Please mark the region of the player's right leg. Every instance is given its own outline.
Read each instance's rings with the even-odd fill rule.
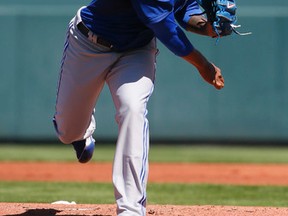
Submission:
[[[117,216],[142,216],[146,215],[146,186],[148,178],[149,129],[149,125],[147,117],[148,112],[147,107],[148,102],[154,87],[154,83],[156,62],[156,54],[157,52],[155,40],[146,46],[123,54],[121,58],[115,65],[107,77],[107,82],[112,95],[116,110],[116,120],[118,124],[119,131],[114,159],[113,166],[113,177],[114,191],[117,204]]]

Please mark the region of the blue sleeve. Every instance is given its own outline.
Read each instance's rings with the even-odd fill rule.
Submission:
[[[138,16],[144,24],[158,22],[163,19],[170,14],[173,10],[174,5],[173,4],[173,0],[131,0],[132,3],[135,10],[138,15]]]
[[[203,12],[200,8],[196,0],[188,0],[184,6],[179,10],[175,13],[175,17],[178,23],[186,30],[187,24],[189,20],[192,15],[198,15],[203,13]]]
[[[148,24],[148,28],[152,29],[155,35],[164,45],[176,55],[179,56],[185,56],[189,54],[189,53],[193,51],[193,46],[183,31],[175,22],[173,13],[170,14],[170,15],[158,23]]]
[[[152,30],[157,38],[171,51],[178,56],[185,56],[189,54],[193,50],[193,46],[183,31],[176,22],[173,11],[173,5],[170,0],[132,0],[135,9],[139,17],[144,24]]]

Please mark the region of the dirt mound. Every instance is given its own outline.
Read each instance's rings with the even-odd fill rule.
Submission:
[[[116,216],[116,205],[98,205],[94,204],[86,205],[88,204],[83,205],[75,204],[70,205],[54,204],[38,204],[16,203],[0,203],[0,211],[2,216],[72,216]],[[147,207],[147,216],[283,216],[288,215],[288,208],[257,207],[247,207],[225,206],[185,206],[163,205],[151,205]]]

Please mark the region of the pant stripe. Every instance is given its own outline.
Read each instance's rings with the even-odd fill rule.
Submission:
[[[141,181],[143,190],[143,194],[141,200],[140,198],[139,203],[143,206],[142,210],[144,216],[145,211],[146,201],[146,185],[147,165],[149,146],[149,123],[146,117],[148,113],[147,108],[145,107],[144,119],[145,119],[143,131],[143,153],[142,164],[142,168],[140,176]],[[150,92],[147,98],[146,99],[146,106],[147,104],[149,99],[152,93],[154,88],[152,87]]]
[[[144,167],[142,167],[141,174],[140,173],[141,182],[143,182],[145,177],[146,172],[146,168],[147,154],[148,154],[147,149],[148,141],[147,143],[148,137],[147,138],[148,134],[148,122],[146,118],[147,112],[146,110],[145,115],[145,120],[143,132],[143,155],[142,162]]]
[[[66,35],[66,40],[64,46],[63,54],[61,62],[60,71],[58,81],[57,94],[56,92],[57,99],[58,97],[58,96],[61,80],[63,69],[64,64],[66,57],[66,51],[69,46],[69,40],[70,32],[70,28],[71,28],[73,24],[72,20],[69,24],[69,25]]]

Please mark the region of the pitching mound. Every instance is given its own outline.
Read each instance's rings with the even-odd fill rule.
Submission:
[[[16,203],[0,203],[0,211],[2,216],[59,216],[63,215],[76,216],[115,216],[116,206],[114,205],[86,205],[73,204],[69,205],[57,204],[38,204]],[[246,207],[224,206],[185,206],[163,205],[150,205],[147,209],[147,216],[151,215],[152,216],[253,216],[281,216],[288,215],[288,209],[286,208],[255,207]]]

